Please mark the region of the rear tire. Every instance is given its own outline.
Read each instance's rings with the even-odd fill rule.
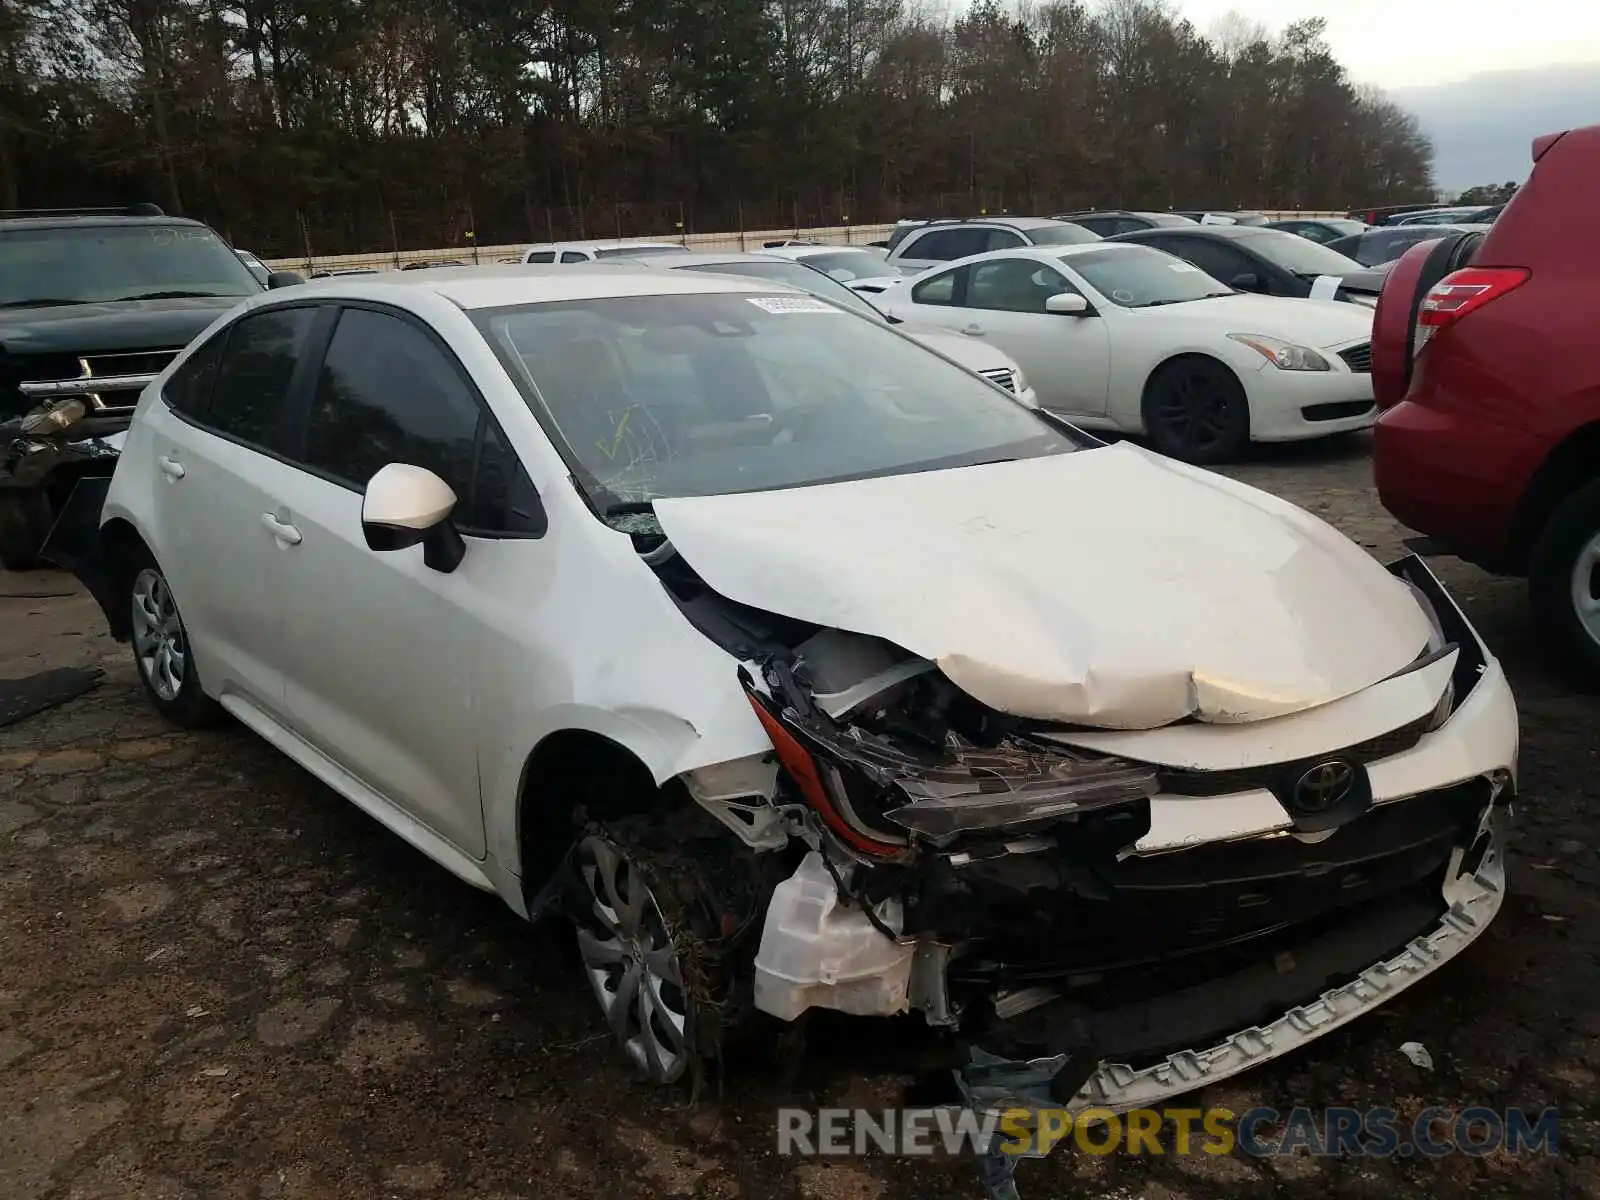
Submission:
[[[1250,412],[1244,389],[1230,368],[1211,358],[1185,358],[1164,365],[1152,375],[1145,388],[1142,411],[1146,434],[1153,447],[1163,454],[1195,465],[1213,465],[1239,458],[1250,441]]]
[[[128,609],[130,638],[136,669],[149,700],[165,719],[185,728],[199,728],[217,724],[224,712],[202,689],[186,629],[171,591],[158,565],[150,554],[139,546],[130,551],[121,577],[126,585],[120,590]]]
[[[0,566],[12,571],[33,570],[45,565],[40,553],[52,527],[55,515],[47,495],[42,490],[19,488],[0,489]]]
[[[1600,687],[1600,481],[1594,481],[1570,495],[1556,509],[1537,540],[1530,563],[1529,590],[1531,604],[1554,649],[1566,661],[1577,665],[1586,683]]]

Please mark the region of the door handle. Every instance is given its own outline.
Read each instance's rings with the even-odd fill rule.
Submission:
[[[262,521],[264,525],[280,543],[286,546],[298,545],[302,540],[302,535],[298,529],[290,523],[281,520],[275,515],[271,513],[262,513]]]
[[[970,324],[961,331],[968,336],[981,337],[986,335],[986,330],[981,326],[974,324]]]
[[[186,471],[182,464],[173,458],[166,456],[160,456],[157,461],[162,472],[170,479],[175,481],[184,478]]]

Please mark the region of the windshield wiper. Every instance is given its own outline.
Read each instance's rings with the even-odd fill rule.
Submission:
[[[241,294],[186,290],[162,290],[117,297],[117,301],[133,301],[178,298],[244,298]]]
[[[1156,307],[1189,302],[1195,298],[1183,298],[1179,299],[1157,299],[1129,306],[1133,308],[1143,308]]]
[[[48,297],[42,297],[0,302],[0,309],[32,307],[63,306],[83,304],[90,301],[79,299]]]

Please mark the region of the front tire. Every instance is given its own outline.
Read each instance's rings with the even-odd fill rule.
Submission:
[[[1173,361],[1158,369],[1147,383],[1142,407],[1146,436],[1159,453],[1196,465],[1208,466],[1234,460],[1242,454],[1249,442],[1250,412],[1244,389],[1232,371],[1222,363],[1208,358],[1190,358]]]
[[[1600,480],[1579,489],[1560,504],[1547,523],[1536,544],[1530,564],[1529,587],[1531,604],[1559,654],[1579,667],[1587,683],[1600,686]]]
[[[202,689],[187,634],[173,594],[159,567],[147,553],[139,553],[130,563],[126,573],[130,639],[140,680],[154,707],[168,720],[182,727],[195,728],[215,724],[222,710]]]
[[[576,850],[577,873],[585,893],[586,911],[575,913],[578,946],[586,975],[608,1025],[624,1053],[641,1076],[656,1084],[674,1084],[694,1063],[694,1016],[678,948],[678,933],[669,922],[650,885],[648,869],[610,838],[595,832],[582,838]]]

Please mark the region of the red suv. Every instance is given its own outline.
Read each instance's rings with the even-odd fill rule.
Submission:
[[[1393,267],[1374,313],[1373,382],[1379,409],[1374,448],[1375,477],[1382,503],[1397,519],[1425,535],[1435,548],[1499,573],[1526,576],[1540,622],[1593,677],[1600,679],[1600,221],[1593,202],[1600,193],[1600,125],[1535,139],[1533,174],[1488,233],[1456,233],[1413,247]]]

